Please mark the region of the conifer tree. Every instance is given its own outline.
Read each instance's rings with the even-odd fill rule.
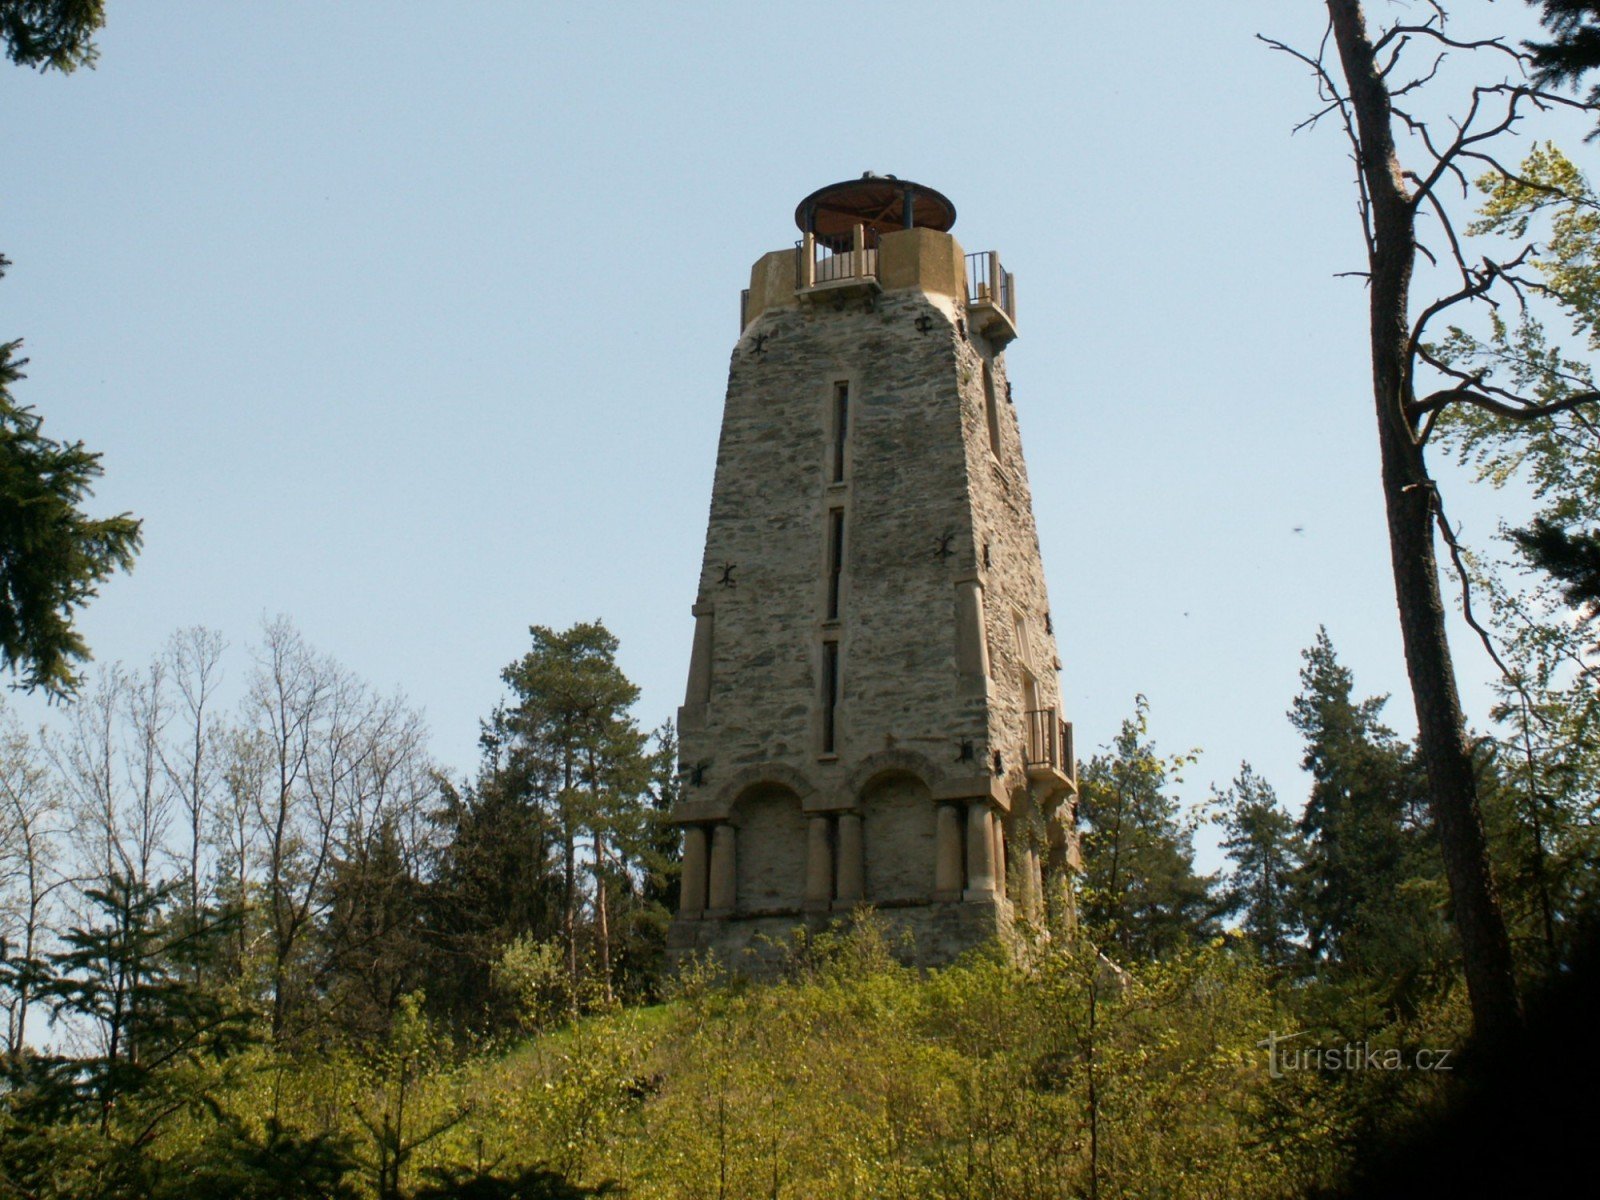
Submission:
[[[0,36],[6,43],[7,56],[14,64],[68,73],[80,66],[93,66],[98,55],[93,38],[105,22],[104,0],[0,0]]]
[[[476,1026],[487,1019],[497,1025],[490,975],[503,950],[522,939],[548,940],[560,929],[562,899],[558,833],[531,786],[494,748],[498,718],[485,726],[485,761],[474,784],[461,788],[441,783],[441,806],[434,819],[440,824],[443,845],[433,869],[426,900],[430,972],[429,1003],[449,1013],[458,1025]]]
[[[0,343],[0,664],[21,676],[24,685],[58,696],[72,693],[78,685],[77,665],[89,658],[88,647],[72,623],[76,614],[117,570],[130,570],[141,543],[140,522],[128,514],[90,519],[81,509],[102,469],[98,456],[80,442],[60,443],[43,434],[41,416],[16,402],[11,392],[28,360],[18,356],[21,340]],[[0,255],[0,277],[9,262]]]
[[[533,648],[501,673],[516,698],[505,719],[511,758],[545,789],[557,821],[562,851],[562,932],[571,979],[576,983],[582,973],[579,940],[580,911],[584,906],[584,888],[580,873],[580,845],[587,834],[591,856],[595,947],[602,965],[600,983],[610,990],[609,897],[605,894],[611,835],[621,806],[642,787],[643,737],[629,712],[639,693],[614,662],[618,641],[600,622],[588,622],[561,632],[539,625],[530,627]]]
[[[1549,41],[1528,41],[1523,44],[1531,53],[1537,79],[1540,85],[1577,87],[1581,79],[1600,64],[1600,4],[1593,0],[1527,0],[1530,5],[1542,8],[1541,22],[1550,33]],[[1589,105],[1600,106],[1600,85],[1591,85],[1586,98]]]
[[[1320,628],[1315,643],[1303,653],[1302,689],[1288,715],[1305,740],[1304,766],[1314,781],[1300,826],[1306,844],[1301,905],[1312,956],[1340,972],[1369,976],[1390,986],[1396,994],[1437,964],[1445,935],[1439,915],[1444,896],[1441,864],[1428,827],[1427,794],[1420,764],[1379,718],[1388,697],[1354,698],[1353,674],[1340,663],[1326,630]]]
[[[207,1109],[206,1083],[214,1066],[248,1042],[247,1024],[214,994],[189,982],[217,948],[226,922],[215,917],[197,925],[181,902],[179,885],[151,888],[129,875],[113,874],[84,889],[86,919],[62,935],[60,949],[49,954],[37,988],[56,1015],[83,1038],[87,1052],[18,1054],[0,1063],[0,1194],[24,1196],[139,1197],[163,1194],[160,1165],[149,1153],[149,1143],[188,1113]]]
[[[1179,802],[1167,790],[1194,756],[1160,757],[1148,735],[1148,701],[1141,695],[1136,698],[1134,715],[1126,719],[1107,753],[1094,757],[1085,768],[1080,783],[1079,819],[1084,822],[1083,851],[1086,872],[1081,896],[1084,921],[1124,955],[1133,958],[1159,958],[1192,939],[1212,934],[1219,905],[1212,893],[1214,878],[1197,874],[1193,863],[1192,826],[1181,819]]]
[[[501,673],[513,696],[484,723],[480,740],[485,754],[476,780],[466,788],[442,787],[443,846],[430,890],[435,949],[449,963],[450,997],[442,1002],[463,1018],[498,1020],[491,973],[502,954],[514,945],[558,941],[572,998],[586,991],[609,999],[620,981],[632,991],[646,991],[666,922],[658,895],[661,874],[670,869],[652,807],[675,752],[660,743],[652,754],[629,711],[639,692],[616,664],[617,639],[600,623],[592,621],[559,632],[543,626],[532,626],[533,648]],[[429,989],[433,1003],[441,1003],[442,989]]]
[[[1293,958],[1302,923],[1295,901],[1295,889],[1303,864],[1304,844],[1293,817],[1282,807],[1272,787],[1246,763],[1241,763],[1240,772],[1227,790],[1217,795],[1225,837],[1221,845],[1233,866],[1225,881],[1224,898],[1228,912],[1240,915],[1244,931],[1251,937],[1266,964],[1282,967]]]

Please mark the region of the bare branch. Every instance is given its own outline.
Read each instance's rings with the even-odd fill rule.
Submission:
[[[1425,37],[1452,49],[1472,51],[1493,50],[1504,54],[1524,68],[1532,63],[1531,55],[1509,46],[1499,38],[1481,39],[1466,41],[1453,38],[1442,31],[1442,14],[1440,19],[1431,18],[1422,25],[1397,25],[1390,28],[1373,45],[1374,55],[1379,54],[1397,35],[1403,39],[1411,37]]]
[[[1430,480],[1426,485],[1430,494],[1430,501],[1436,524],[1448,549],[1453,566],[1461,585],[1461,602],[1464,619],[1479,637],[1486,651],[1508,684],[1521,691],[1523,686],[1501,657],[1488,630],[1477,620],[1472,608],[1471,580],[1463,559],[1462,547],[1445,517],[1440,493],[1436,482]]]
[[[1403,35],[1395,45],[1388,60],[1378,71],[1379,77],[1386,80],[1398,63],[1401,54],[1410,40]],[[1376,59],[1378,52],[1375,47],[1374,58]]]
[[[1414,322],[1408,344],[1408,355],[1417,354],[1437,370],[1492,393],[1495,389],[1483,387],[1482,374],[1464,373],[1443,363],[1422,349],[1422,340],[1427,326],[1434,317],[1458,304],[1482,299],[1494,306],[1496,302],[1488,295],[1497,280],[1505,282],[1525,305],[1523,290],[1544,287],[1536,281],[1526,280],[1512,273],[1526,261],[1533,251],[1533,245],[1525,245],[1515,257],[1502,263],[1485,258],[1480,268],[1469,268],[1446,210],[1434,195],[1429,199],[1449,240],[1462,277],[1462,287],[1427,306]],[[1501,393],[1511,400],[1522,403],[1521,398],[1511,393]]]
[[[1440,54],[1435,59],[1434,63],[1424,75],[1415,78],[1400,87],[1391,90],[1391,98],[1405,95],[1424,86],[1435,78],[1440,67],[1445,60],[1446,55]]]
[[[1330,113],[1343,107],[1344,102],[1342,97],[1331,101],[1324,107],[1296,124],[1291,128],[1291,133],[1298,133],[1303,130],[1314,128],[1319,121]]]
[[[1272,49],[1286,54],[1300,61],[1311,68],[1318,78],[1332,90],[1332,80],[1321,61],[1321,50],[1315,58],[1280,41],[1257,33],[1256,39]]]
[[[1600,401],[1600,391],[1588,391],[1571,395],[1557,401],[1545,404],[1527,403],[1522,405],[1508,404],[1468,387],[1458,387],[1438,391],[1422,400],[1414,401],[1406,406],[1406,414],[1413,419],[1442,409],[1451,404],[1464,403],[1504,418],[1520,422],[1536,420]]]
[[[1371,201],[1365,176],[1361,169],[1361,145],[1348,97],[1338,86],[1334,78],[1325,65],[1326,54],[1333,31],[1331,17],[1324,29],[1316,55],[1309,55],[1285,43],[1258,33],[1255,38],[1270,48],[1285,54],[1308,66],[1317,81],[1318,98],[1325,102],[1325,107],[1293,127],[1292,133],[1313,127],[1324,117],[1337,110],[1352,152],[1352,159],[1358,190],[1358,206],[1370,261],[1376,249],[1371,218]]]
[[[1432,318],[1458,304],[1481,298],[1485,295],[1494,282],[1495,276],[1493,271],[1475,273],[1463,266],[1463,286],[1455,292],[1442,297],[1426,307],[1414,323],[1407,350],[1415,352],[1419,346],[1426,327]],[[1459,250],[1452,237],[1453,248]]]

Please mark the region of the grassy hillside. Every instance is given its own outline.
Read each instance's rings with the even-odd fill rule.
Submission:
[[[336,1053],[291,1062],[266,1056],[233,1060],[216,1090],[224,1113],[259,1144],[278,1130],[344,1147],[357,1163],[342,1194],[560,1196],[613,1183],[635,1197],[977,1197],[1118,1196],[1251,1197],[1300,1192],[1334,1180],[1356,1140],[1436,1106],[1449,1076],[1437,1071],[1381,1068],[1384,1054],[1411,1065],[1417,1049],[1460,1044],[1465,1015],[1447,999],[1407,1022],[1350,1028],[1361,998],[1274,989],[1245,946],[1217,942],[1128,973],[1083,947],[1031,943],[1018,961],[991,953],[924,975],[900,967],[872,922],[793,947],[787,979],[757,987],[703,972],[687,977],[671,1002],[561,1022],[514,1045],[470,1051],[440,1039],[413,1005],[393,1043],[376,1062]],[[1286,1062],[1275,1078],[1260,1043],[1273,1035],[1301,1034],[1288,1047],[1363,1044],[1363,1064]],[[160,1158],[202,1160],[219,1124],[203,1112],[164,1138]],[[1341,1029],[1318,1027],[1313,1013],[1337,1000]],[[449,1177],[455,1190],[423,1190]]]

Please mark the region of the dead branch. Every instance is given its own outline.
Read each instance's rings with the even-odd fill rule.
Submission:
[[[1420,25],[1397,24],[1386,31],[1373,44],[1373,52],[1376,57],[1397,36],[1404,40],[1414,37],[1424,37],[1452,49],[1469,51],[1492,50],[1504,54],[1524,68],[1532,64],[1532,56],[1508,45],[1499,38],[1480,39],[1468,41],[1453,38],[1444,33],[1442,14],[1436,10],[1437,16]]]
[[[1463,616],[1469,626],[1478,636],[1489,656],[1507,683],[1523,695],[1524,701],[1528,700],[1524,685],[1519,677],[1512,672],[1501,657],[1488,630],[1477,620],[1472,608],[1471,580],[1464,561],[1462,548],[1444,513],[1441,495],[1436,482],[1430,480],[1427,484],[1430,502],[1436,524],[1448,549],[1453,567],[1461,585],[1461,600]]]

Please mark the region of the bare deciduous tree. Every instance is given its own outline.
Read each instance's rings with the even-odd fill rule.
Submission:
[[[245,706],[248,744],[265,748],[266,779],[240,774],[251,793],[262,872],[260,887],[269,943],[272,1026],[275,1037],[287,1035],[298,999],[324,972],[327,960],[316,953],[313,935],[325,926],[332,900],[330,877],[342,856],[366,854],[376,836],[403,826],[418,833],[427,772],[420,719],[397,698],[383,699],[343,667],[312,650],[287,621],[270,623]]]
[[[245,704],[245,725],[259,736],[267,751],[265,784],[252,794],[263,861],[263,907],[270,943],[271,1028],[276,1038],[285,1033],[295,984],[294,961],[306,932],[331,847],[331,816],[316,807],[309,792],[312,747],[327,708],[328,679],[326,666],[285,619],[269,622]]]
[[[174,795],[165,763],[164,739],[171,712],[168,694],[167,667],[159,658],[142,671],[128,678],[124,699],[125,721],[123,752],[129,784],[128,804],[123,823],[126,844],[133,861],[132,878],[142,886],[154,886],[157,876],[157,858],[170,857],[166,837],[171,818]]]
[[[1597,398],[1584,392],[1550,405],[1498,386],[1486,373],[1454,367],[1429,347],[1439,320],[1474,305],[1524,301],[1541,286],[1521,272],[1532,247],[1496,260],[1468,261],[1451,206],[1470,195],[1469,175],[1517,176],[1496,154],[1497,143],[1531,113],[1582,105],[1530,83],[1528,54],[1500,38],[1460,39],[1448,32],[1446,8],[1435,0],[1413,6],[1421,19],[1371,26],[1359,0],[1326,0],[1330,20],[1320,49],[1311,54],[1263,39],[1311,67],[1323,106],[1300,127],[1331,117],[1340,121],[1354,159],[1366,253],[1372,373],[1392,567],[1406,660],[1429,782],[1431,809],[1442,848],[1476,1029],[1492,1036],[1520,1023],[1510,944],[1490,871],[1473,763],[1447,636],[1434,541],[1436,529],[1460,567],[1459,550],[1424,453],[1439,414],[1453,405],[1471,405],[1518,421],[1534,421]],[[1489,71],[1489,81],[1469,86],[1452,113],[1442,119],[1429,116],[1428,92],[1456,79],[1452,58]],[[1455,276],[1438,297],[1417,308],[1410,292],[1420,257]],[[1438,385],[1424,392],[1418,379],[1430,373]]]
[[[220,732],[212,709],[222,677],[221,660],[226,644],[218,632],[196,626],[174,633],[162,658],[178,693],[174,717],[176,733],[165,750],[163,765],[185,819],[186,845],[181,849],[188,888],[188,904],[191,920],[200,912],[202,897],[202,853],[214,793],[220,774]]]
[[[234,913],[230,969],[242,978],[254,964],[253,942],[261,927],[256,907],[258,881],[265,857],[257,814],[266,807],[264,797],[272,771],[269,741],[261,732],[230,726],[219,736],[222,785],[209,822],[208,840],[217,858],[218,901]]]
[[[134,855],[130,854],[123,831],[125,800],[119,750],[119,718],[125,704],[128,680],[119,666],[111,666],[72,707],[65,732],[46,736],[45,748],[66,790],[66,800],[77,836],[78,866],[81,871],[107,879],[116,874],[133,875]]]
[[[61,794],[33,743],[8,710],[0,715],[0,1010],[4,1011],[3,1050],[9,1057],[23,1053],[27,1044],[29,1012],[35,998],[34,968],[46,950],[52,921],[52,903],[57,891],[70,880],[61,870],[61,843],[67,832],[66,814]]]

